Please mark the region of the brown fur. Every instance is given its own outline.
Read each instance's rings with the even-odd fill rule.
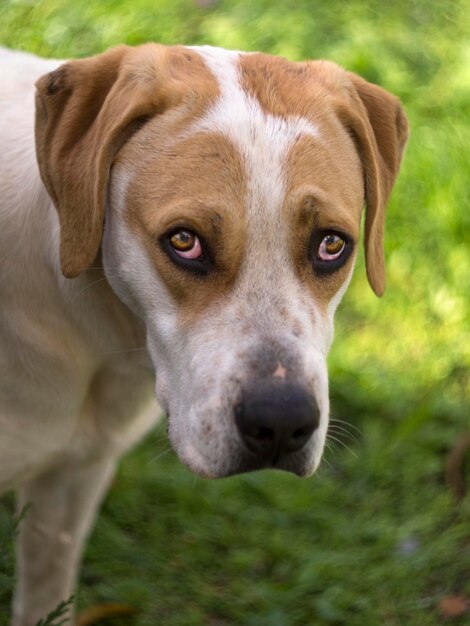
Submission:
[[[385,289],[384,235],[386,206],[394,183],[398,174],[401,161],[408,136],[408,122],[398,99],[379,87],[368,82],[356,75],[348,73],[354,89],[351,96],[357,107],[360,116],[356,115],[350,105],[339,105],[338,114],[357,142],[364,170],[367,208],[365,226],[365,245],[367,274],[371,285],[377,295],[382,295]]]
[[[288,200],[285,207],[287,224],[289,224],[291,255],[302,281],[325,313],[332,297],[340,289],[348,274],[355,254],[350,256],[347,263],[337,271],[327,276],[317,276],[312,270],[309,254],[309,246],[313,232],[323,230],[337,230],[349,234],[357,247],[359,239],[359,230],[363,201],[363,188],[360,163],[351,141],[339,124],[333,124],[328,127],[322,126],[322,133],[327,130],[328,142],[306,136],[297,142],[291,151],[288,160],[288,192],[286,196]]]
[[[244,206],[246,181],[244,169],[239,153],[224,136],[214,133],[199,133],[178,141],[174,134],[168,134],[166,127],[160,123],[151,124],[122,151],[121,159],[125,161],[151,154],[149,158],[140,160],[141,166],[131,182],[127,194],[127,220],[132,230],[137,233],[170,292],[181,305],[179,314],[189,323],[211,304],[217,303],[236,280],[244,254],[247,226]],[[160,238],[172,228],[180,226],[194,231],[208,244],[208,251],[215,269],[206,276],[193,274],[175,265],[161,248]],[[155,145],[162,146],[158,152],[149,149]]]

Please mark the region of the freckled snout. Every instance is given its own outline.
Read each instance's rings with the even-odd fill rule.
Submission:
[[[260,460],[269,461],[274,464],[279,459],[293,453],[300,451],[309,440],[319,424],[320,412],[315,398],[303,388],[294,384],[277,381],[271,381],[244,392],[239,403],[235,408],[235,421],[242,440],[250,452],[255,453]]]

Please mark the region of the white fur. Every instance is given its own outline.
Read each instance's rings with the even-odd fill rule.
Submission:
[[[245,165],[248,192],[244,202],[249,226],[245,256],[234,291],[190,327],[181,324],[178,307],[140,242],[125,221],[126,196],[139,164],[127,163],[115,166],[111,179],[103,243],[104,280],[101,269],[93,267],[74,280],[64,279],[59,268],[59,226],[56,212],[40,180],[34,152],[33,121],[33,80],[60,64],[0,50],[0,61],[6,68],[0,87],[0,261],[2,265],[0,277],[0,488],[5,490],[20,484],[20,502],[32,501],[32,509],[21,533],[18,561],[20,582],[15,597],[14,626],[30,626],[72,592],[80,550],[118,457],[151,427],[159,411],[149,392],[154,385],[161,404],[170,413],[169,436],[182,461],[201,475],[216,477],[234,472],[245,452],[233,419],[234,403],[251,380],[253,357],[271,349],[273,376],[288,376],[294,368],[300,382],[315,395],[321,412],[320,425],[303,452],[302,463],[284,468],[308,475],[319,465],[328,425],[328,391],[326,356],[332,334],[332,316],[344,289],[334,297],[325,320],[318,303],[307,297],[291,262],[287,242],[287,226],[281,210],[286,200],[286,159],[295,142],[306,135],[321,143],[320,130],[300,117],[278,118],[263,111],[258,101],[244,92],[238,81],[237,62],[240,54],[205,47],[197,49],[220,84],[220,98],[204,118],[189,127],[185,136],[206,131],[222,132],[238,150]],[[48,559],[50,554],[60,555],[53,569]],[[40,554],[31,568],[28,554]]]
[[[89,270],[77,279],[67,280],[61,274],[58,258],[59,225],[56,212],[40,179],[34,150],[34,81],[41,75],[57,67],[60,62],[47,62],[32,56],[2,50],[0,54],[2,68],[0,83],[0,415],[0,492],[18,486],[20,502],[32,504],[26,521],[21,528],[18,550],[18,586],[15,597],[13,623],[17,626],[31,626],[72,593],[78,557],[117,458],[155,424],[159,411],[152,397],[153,374],[145,348],[145,335],[115,296],[106,293],[107,302],[113,305],[106,312],[100,304],[100,298],[109,290],[100,270]],[[125,337],[119,335],[116,316],[128,319]],[[59,515],[54,497],[68,503],[71,511]],[[60,536],[74,537],[68,545],[57,544]],[[51,566],[50,557],[53,553],[60,566],[56,569]],[[129,344],[128,336],[138,337],[140,342]],[[36,555],[33,569],[29,561],[31,553]],[[77,477],[83,475],[83,482],[77,483]]]

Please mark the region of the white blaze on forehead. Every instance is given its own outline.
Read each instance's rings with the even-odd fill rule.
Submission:
[[[236,304],[247,299],[251,305],[247,317],[251,330],[249,341],[264,336],[283,338],[289,344],[290,326],[278,313],[281,306],[304,328],[304,344],[309,347],[301,350],[304,369],[310,373],[316,372],[316,379],[327,376],[323,357],[329,347],[327,323],[322,322],[319,305],[313,299],[305,298],[294,267],[289,249],[288,225],[284,221],[282,207],[285,203],[287,188],[287,161],[292,148],[298,140],[306,136],[321,143],[322,137],[318,128],[308,120],[299,116],[277,116],[264,109],[258,99],[243,88],[240,66],[244,53],[204,47],[195,49],[203,58],[208,68],[217,79],[220,92],[219,98],[203,117],[192,126],[190,132],[219,132],[225,135],[240,152],[246,168],[248,193],[246,208],[250,224],[247,236],[247,254],[241,270],[234,299]],[[327,416],[327,382],[316,390],[319,403]],[[286,374],[281,362],[272,376],[283,378]]]
[[[243,88],[240,63],[245,53],[207,47],[193,48],[202,56],[208,68],[217,79],[220,93],[217,100],[204,116],[193,124],[189,132],[219,132],[228,138],[240,153],[245,166],[248,194],[246,200],[246,209],[249,219],[249,227],[246,241],[247,253],[240,272],[235,301],[248,297],[256,313],[249,316],[255,333],[267,332],[273,336],[282,336],[285,332],[285,322],[278,314],[279,306],[274,305],[273,295],[277,294],[285,307],[308,327],[312,317],[319,318],[318,308],[313,301],[302,303],[299,297],[302,291],[296,276],[288,246],[288,225],[284,222],[282,209],[287,191],[287,162],[292,148],[298,140],[306,136],[321,142],[321,135],[317,127],[308,120],[299,116],[277,116],[264,109],[258,99]]]
[[[319,131],[314,125],[304,118],[296,116],[282,117],[273,115],[263,109],[259,101],[245,91],[240,83],[239,62],[244,53],[203,46],[192,48],[202,56],[207,66],[218,81],[220,92],[218,100],[208,113],[191,128],[192,132],[202,131],[221,132],[231,140],[241,153],[246,165],[253,200],[266,204],[263,209],[274,208],[278,209],[284,198],[285,192],[284,168],[289,151],[297,140],[304,135],[319,137]]]

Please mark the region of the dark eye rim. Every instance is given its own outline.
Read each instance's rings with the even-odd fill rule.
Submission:
[[[329,275],[334,273],[343,267],[349,258],[354,249],[355,244],[353,238],[347,233],[336,228],[317,230],[313,233],[309,247],[309,259],[315,274],[321,277]],[[317,255],[319,247],[324,238],[329,235],[334,235],[339,237],[344,240],[345,244],[342,252],[338,258],[333,260],[326,260],[320,259]]]
[[[161,248],[174,264],[196,275],[207,275],[212,268],[212,260],[205,241],[193,228],[182,225],[173,227],[167,231],[160,237],[159,242]],[[171,243],[171,238],[178,232],[183,230],[189,232],[198,238],[200,242],[203,255],[197,259],[190,259],[179,256]]]

